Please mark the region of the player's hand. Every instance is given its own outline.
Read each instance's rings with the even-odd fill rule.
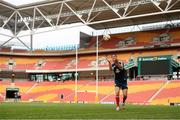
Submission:
[[[106,57],[106,60],[110,63],[111,63],[110,59],[108,58],[110,57]]]
[[[120,65],[118,60],[117,58],[114,62],[116,66],[119,66]]]
[[[118,64],[119,62],[117,58],[115,61],[115,64]]]

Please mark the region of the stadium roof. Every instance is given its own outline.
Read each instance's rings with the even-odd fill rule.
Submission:
[[[95,29],[103,29],[133,25],[166,21],[179,20],[180,18],[179,14],[180,12],[180,0],[30,0],[33,2],[13,5],[12,0],[6,0],[8,1],[2,0],[4,1],[0,1],[0,27],[2,28],[9,29],[16,35],[21,31],[25,30],[34,31],[34,29],[45,27],[50,27],[57,28],[63,25],[75,23],[83,23],[83,25],[87,25]]]
[[[121,27],[143,24],[161,22],[171,21],[176,20],[180,20],[180,0],[28,0],[19,0],[21,3],[15,3],[16,0],[0,0],[0,29],[6,29],[10,30],[13,34],[13,36],[9,36],[8,40],[0,44],[0,48],[6,44],[10,41],[15,38],[20,41],[21,44],[26,47],[30,50],[33,50],[33,36],[30,37],[30,46],[29,46],[19,38],[18,34],[22,31],[29,31],[29,35],[35,34],[37,29],[47,27],[51,27],[51,30],[60,29],[64,28],[63,25],[67,25],[75,23],[82,23],[76,25],[86,25],[91,27],[97,30],[101,29],[105,29]],[[4,34],[0,32],[0,36]],[[87,51],[84,52],[87,53]]]

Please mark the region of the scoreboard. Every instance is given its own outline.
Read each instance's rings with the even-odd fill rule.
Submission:
[[[152,57],[139,57],[138,60],[138,75],[144,76],[145,75],[150,75],[148,76],[155,75],[168,75],[172,74],[171,58],[171,56],[154,56]]]

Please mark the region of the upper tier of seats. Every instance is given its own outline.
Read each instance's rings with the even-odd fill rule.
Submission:
[[[144,31],[140,32],[128,33],[117,34],[111,35],[111,39],[107,41],[103,40],[103,38],[100,38],[99,43],[99,47],[102,49],[109,49],[118,48],[129,47],[146,46],[156,45],[165,44],[170,45],[168,44],[176,43],[180,43],[180,38],[179,36],[180,32],[180,28],[174,28],[176,29],[164,30],[158,30]],[[95,47],[96,45],[96,39],[93,37],[90,41],[88,47],[89,48]]]
[[[75,69],[76,65],[76,60],[75,56],[73,57],[42,57],[29,57],[11,56],[0,56],[0,69],[3,70],[60,70],[65,69],[63,70],[71,69]],[[178,56],[176,55],[180,54],[180,50],[175,48],[173,49],[169,49],[146,51],[125,52],[118,53],[117,55],[120,61],[124,62],[122,63],[126,63],[130,60],[128,59],[135,58],[145,56],[152,56],[167,55],[171,55]],[[96,68],[96,55],[87,55],[85,56],[79,56],[78,59],[78,69],[85,69]],[[99,67],[108,67],[108,64],[106,60],[106,56],[109,54],[101,54],[99,57]],[[10,68],[9,62],[13,63],[13,66],[12,64]]]

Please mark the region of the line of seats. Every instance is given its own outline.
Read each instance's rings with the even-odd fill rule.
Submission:
[[[10,60],[14,61],[14,66],[13,64],[12,70],[44,70],[69,69],[75,69],[76,61],[75,57],[63,58],[57,58],[45,57],[44,59],[40,58],[28,58],[20,57],[22,58],[16,57],[14,57]],[[118,58],[125,63],[127,63],[128,62],[130,58],[136,58],[140,56],[150,56],[169,55],[173,55],[175,56],[179,54],[179,49],[164,49],[166,50],[152,51],[147,51],[143,52],[143,51],[128,53],[123,53],[117,54]],[[95,55],[93,56],[87,56],[79,57],[78,62],[78,69],[88,68],[92,68],[96,66],[96,57]],[[1,59],[0,64],[0,69],[5,70],[6,70],[10,69],[8,65],[8,60],[11,58],[7,56],[5,57],[1,56],[0,59]],[[108,65],[106,61],[105,60],[105,55],[102,55],[98,57],[100,61],[99,63],[99,67],[108,67]],[[38,64],[39,60],[40,61],[44,61],[39,65]]]

